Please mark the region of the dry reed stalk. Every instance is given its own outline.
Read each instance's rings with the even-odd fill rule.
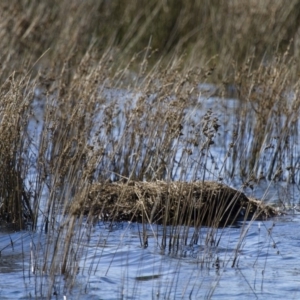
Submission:
[[[28,154],[24,150],[24,145],[27,145],[26,129],[30,112],[28,101],[31,94],[24,94],[23,89],[30,88],[27,77],[13,73],[0,88],[1,105],[0,116],[0,137],[1,135],[0,145],[0,220],[9,224],[13,224],[17,230],[26,228],[29,224],[33,225],[35,219],[30,198],[30,193],[26,188],[24,182],[29,167]]]
[[[236,81],[239,97],[242,101],[241,106],[237,108],[240,114],[237,130],[237,141],[234,145],[233,150],[233,156],[239,162],[241,175],[245,178],[245,182],[257,182],[262,178],[266,177],[270,180],[281,180],[285,178],[289,178],[290,182],[296,182],[295,170],[297,163],[295,159],[295,142],[289,142],[294,140],[298,133],[298,129],[297,120],[299,112],[299,103],[298,98],[300,81],[295,79],[295,65],[294,58],[290,59],[288,54],[289,47],[285,54],[274,59],[273,63],[266,65],[262,64],[258,69],[252,71],[251,60],[236,74]],[[245,143],[245,136],[253,137],[251,144]],[[233,161],[232,166],[236,165]]]
[[[293,38],[295,55],[299,41],[299,4],[297,0],[291,0],[288,4],[283,0],[274,2],[270,0],[260,1],[232,1],[228,2],[210,1],[170,1],[161,3],[154,0],[149,1],[143,0],[138,2],[131,0],[125,3],[119,0],[112,3],[94,0],[84,1],[72,1],[72,5],[67,1],[42,1],[34,0],[29,3],[25,0],[5,0],[0,3],[1,17],[1,36],[3,55],[11,67],[18,69],[24,61],[34,63],[47,51],[47,55],[41,60],[48,65],[53,61],[62,63],[76,46],[77,50],[72,59],[72,63],[78,64],[83,56],[94,44],[98,50],[97,56],[98,60],[109,48],[116,52],[121,51],[116,59],[118,64],[127,64],[133,53],[137,53],[147,46],[151,40],[150,46],[155,50],[150,61],[155,62],[166,54],[170,58],[175,53],[187,53],[190,58],[191,66],[196,61],[204,65],[211,57],[215,55],[215,78],[221,78],[225,80],[228,74],[232,69],[230,63],[232,59],[236,59],[240,63],[250,55],[255,54],[259,63],[261,57],[265,56],[271,57],[275,49],[284,49]]]

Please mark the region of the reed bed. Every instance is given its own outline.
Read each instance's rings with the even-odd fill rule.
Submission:
[[[138,202],[129,206],[131,213],[126,220],[142,222],[141,246],[147,247],[148,224],[155,220],[162,225],[161,244],[173,251],[180,243],[187,245],[190,238],[188,228],[194,228],[197,234],[203,225],[210,225],[206,240],[217,239],[218,233],[233,223],[233,219],[243,211],[243,222],[250,218],[250,223],[243,223],[240,238],[233,255],[229,258],[234,266],[251,222],[257,218],[250,207],[241,205],[229,214],[218,214],[210,202],[216,192],[223,196],[217,197],[217,205],[228,211],[228,197],[216,187],[205,196],[198,194],[197,199],[202,199],[206,206],[197,212],[179,201],[184,193],[191,194],[197,184],[201,194],[205,189],[199,187],[210,183],[222,187],[236,179],[239,183],[236,190],[226,187],[233,196],[229,200],[247,201],[242,189],[253,188],[263,180],[299,185],[298,133],[299,87],[297,54],[299,50],[299,1],[262,1],[198,1],[194,2],[152,1],[96,1],[23,1],[0,1],[1,48],[0,91],[1,98],[0,117],[0,214],[2,222],[14,223],[18,229],[30,228],[42,232],[39,239],[32,248],[32,272],[36,275],[36,297],[71,292],[88,248],[90,234],[96,222],[110,211],[109,221],[112,225],[121,200]],[[151,208],[138,210],[137,204],[144,205],[161,195],[159,213]],[[239,102],[224,113],[217,106],[228,107],[228,96],[238,97]],[[202,89],[199,84],[212,84],[214,89]],[[109,201],[91,202],[105,196],[110,197]],[[107,189],[117,186],[117,192],[107,194]],[[216,101],[208,109],[204,108],[212,98]],[[187,201],[194,201],[194,196],[188,196]],[[151,197],[144,196],[151,190]],[[283,206],[289,199],[282,199]]]

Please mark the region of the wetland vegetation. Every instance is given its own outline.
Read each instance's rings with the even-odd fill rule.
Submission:
[[[201,248],[201,268],[211,266],[218,270],[228,263],[235,268],[250,227],[260,216],[277,215],[276,209],[287,212],[299,203],[288,192],[274,202],[267,197],[270,186],[284,184],[298,191],[300,182],[299,137],[300,7],[300,1],[214,1],[133,0],[127,1],[71,1],[5,0],[0,2],[0,54],[0,214],[2,226],[13,225],[16,230],[35,233],[30,250],[24,254],[24,269],[29,270],[23,281],[34,278],[35,290],[30,292],[31,298],[71,297],[74,289],[89,296],[89,279],[96,272],[114,227],[137,222],[141,251],[148,247],[149,235],[154,238],[161,255],[180,256],[190,244]],[[139,282],[155,279],[163,292],[164,284],[159,275],[137,276],[131,293],[123,291],[131,276],[124,269],[119,297],[139,299]],[[240,228],[239,239],[221,264],[216,250],[231,226]],[[100,235],[93,258],[88,256],[92,233],[100,223],[106,228]],[[187,290],[193,298],[201,288],[194,283],[180,292],[183,298]],[[166,289],[165,297],[180,278],[175,276]],[[209,287],[206,293],[207,298],[214,296],[215,288]],[[258,186],[263,182],[265,191],[256,194]],[[252,206],[241,204],[247,198],[252,198]],[[272,240],[272,226],[267,237]],[[199,238],[203,229],[206,238]],[[259,208],[257,215],[252,207]],[[273,206],[262,206],[266,202]]]

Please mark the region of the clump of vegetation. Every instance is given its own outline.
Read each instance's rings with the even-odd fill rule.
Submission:
[[[277,181],[287,179],[292,183],[299,183],[299,167],[297,152],[299,101],[298,63],[295,57],[299,40],[299,1],[290,1],[288,5],[283,1],[243,1],[231,2],[201,1],[187,2],[159,1],[73,1],[71,5],[66,1],[18,1],[1,1],[1,52],[0,93],[1,97],[0,120],[0,213],[2,221],[14,223],[20,230],[29,225],[35,230],[37,226],[47,233],[46,245],[38,244],[32,255],[36,257],[32,267],[38,283],[47,273],[49,281],[47,287],[38,293],[49,297],[57,284],[55,276],[63,274],[65,278],[65,289],[72,289],[81,260],[88,246],[90,232],[96,220],[94,215],[87,212],[88,201],[99,186],[100,198],[112,181],[123,187],[146,184],[153,185],[163,181],[163,189],[167,191],[162,208],[165,216],[162,226],[161,244],[173,251],[180,244],[187,246],[189,238],[197,244],[197,238],[190,238],[189,228],[194,227],[194,234],[198,233],[204,223],[212,228],[207,234],[207,240],[216,239],[216,232],[232,222],[219,222],[208,206],[202,215],[206,222],[195,221],[193,209],[189,214],[190,218],[183,217],[184,206],[171,204],[181,181],[203,185],[208,180],[220,183],[238,178],[240,194],[244,187],[253,187],[262,180]],[[117,202],[109,208],[104,201],[97,206],[99,216],[108,209],[118,211],[118,201],[129,191],[125,187],[119,191]],[[141,245],[147,247],[147,223],[152,219],[141,211],[138,219],[143,225]],[[231,264],[234,265],[248,228],[244,227]],[[233,94],[239,99],[231,108],[226,97]],[[144,188],[134,190],[135,197],[143,199]],[[170,211],[177,219],[176,223],[167,219]],[[251,209],[242,207],[246,220]],[[69,213],[76,208],[76,215]],[[268,8],[272,5],[271,15]]]
[[[0,144],[0,170],[1,174],[0,187],[0,200],[1,198],[0,213],[1,219],[5,222],[15,224],[17,228],[25,228],[29,221],[32,224],[34,216],[32,209],[32,204],[29,193],[25,190],[25,177],[28,176],[28,170],[30,166],[29,152],[25,151],[27,146],[26,137],[27,119],[26,115],[30,114],[29,104],[29,100],[32,96],[33,86],[25,76],[17,76],[14,72],[2,85],[0,91],[1,98],[0,121],[0,133],[1,137]],[[28,90],[23,93],[22,90]]]
[[[121,64],[126,65],[134,53],[138,53],[148,45],[158,50],[151,60],[153,64],[164,55],[171,57],[185,53],[189,55],[191,64],[197,63],[203,65],[212,57],[216,57],[215,66],[218,79],[226,79],[232,69],[231,65],[232,59],[241,63],[250,55],[255,55],[255,63],[260,63],[262,57],[269,60],[278,49],[282,52],[293,39],[292,51],[297,56],[299,52],[299,4],[297,0],[287,2],[283,0],[275,2],[271,0],[233,1],[182,1],[131,0],[126,2],[120,1],[72,1],[71,5],[68,1],[39,1],[15,0],[11,1],[5,0],[0,3],[1,15],[1,35],[3,64],[17,70],[23,69],[23,64],[32,65],[47,51],[43,61],[48,64],[52,62],[61,63],[69,56],[73,57],[72,62],[77,65],[85,53],[93,46],[98,50],[96,55],[98,59],[108,50],[119,53],[115,59]]]
[[[157,182],[137,182],[133,181],[125,183],[100,183],[92,186],[88,199],[83,199],[72,204],[71,213],[79,215],[83,213],[96,216],[106,221],[118,221],[143,222],[176,226],[180,225],[216,227],[234,225],[238,220],[257,219],[265,219],[278,214],[272,207],[264,206],[263,203],[256,200],[247,198],[243,193],[220,183],[207,181],[190,183],[177,181],[173,182],[155,181]]]

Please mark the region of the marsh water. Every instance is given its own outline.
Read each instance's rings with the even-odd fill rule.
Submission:
[[[299,257],[300,234],[299,230],[300,216],[296,214],[292,214],[264,222],[254,221],[247,230],[242,246],[239,251],[236,265],[232,267],[241,233],[243,229],[237,226],[220,230],[216,236],[222,236],[218,245],[212,243],[204,244],[208,228],[202,228],[199,234],[199,243],[186,246],[181,245],[176,251],[161,251],[160,242],[158,238],[160,227],[148,228],[148,248],[141,247],[140,238],[141,224],[118,223],[112,228],[109,224],[101,223],[95,224],[91,236],[90,241],[79,267],[78,274],[71,293],[63,289],[64,278],[57,276],[51,298],[62,299],[64,294],[69,299],[197,299],[201,298],[224,299],[283,299],[298,299],[300,294],[300,272]],[[46,292],[47,276],[37,279],[32,272],[31,247],[41,238],[39,233],[2,231],[0,237],[1,252],[0,265],[1,278],[0,285],[0,299],[19,299],[42,298],[41,295]]]
[[[127,222],[111,224],[100,220],[94,223],[92,229],[87,231],[79,242],[84,245],[78,264],[77,277],[72,283],[72,289],[66,289],[64,283],[67,279],[62,276],[57,276],[53,279],[41,271],[42,267],[34,253],[40,245],[46,245],[47,235],[41,228],[34,232],[28,231],[15,232],[4,226],[0,230],[0,299],[30,299],[34,298],[73,299],[198,299],[202,298],[223,299],[298,299],[300,295],[300,268],[299,257],[300,235],[300,216],[298,212],[299,192],[296,185],[289,185],[286,181],[273,183],[263,180],[253,189],[245,190],[246,194],[257,197],[278,205],[283,197],[289,198],[287,214],[265,221],[251,221],[230,227],[217,229],[202,227],[199,231],[192,228],[177,227],[179,231],[188,231],[186,241],[179,239],[175,247],[162,247],[163,228],[158,225],[147,225],[147,229],[140,224]],[[220,111],[220,117],[227,116],[222,122],[231,127],[235,121],[231,113],[237,104],[237,99],[224,99],[208,96],[202,100],[202,106],[192,113],[195,119],[213,107]],[[213,149],[206,169],[215,169],[225,160],[224,143],[230,143],[232,130],[217,138],[223,141],[223,147]],[[32,120],[29,126],[30,132],[38,145],[43,109],[39,99],[36,99],[36,114],[40,121]],[[137,96],[127,92],[113,90],[105,92],[108,100],[114,97],[133,99]],[[172,177],[188,180],[192,170],[181,170],[179,165]],[[242,182],[232,179],[224,182],[234,187],[238,188]],[[142,230],[147,231],[148,243],[146,247],[142,244]],[[121,113],[119,117],[120,129],[115,134],[121,134],[123,118]],[[200,87],[210,93],[213,87],[204,85]],[[170,228],[166,235],[167,240],[174,234]],[[51,280],[53,288],[48,295],[47,287]],[[30,151],[34,152],[38,150],[33,147]],[[35,172],[34,167],[31,171],[33,177]]]

